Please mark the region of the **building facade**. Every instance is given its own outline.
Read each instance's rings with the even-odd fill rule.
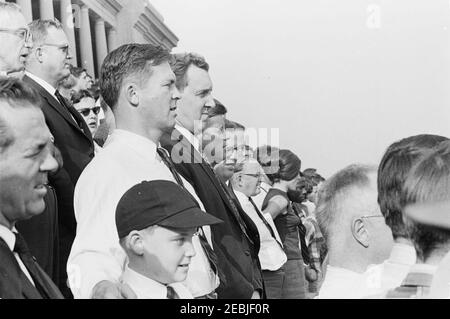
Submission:
[[[51,19],[56,18],[62,23],[69,40],[73,59],[72,64],[85,68],[91,74],[97,77],[103,60],[109,52],[123,44],[133,42],[160,45],[170,50],[178,44],[178,38],[164,23],[164,19],[151,4],[148,0],[14,0],[9,0],[20,5],[25,16],[30,22],[35,19]]]

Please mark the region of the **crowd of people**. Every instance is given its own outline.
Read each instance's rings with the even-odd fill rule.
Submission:
[[[107,54],[97,80],[85,70],[70,64],[69,42],[58,20],[35,20],[28,25],[18,5],[0,1],[0,189],[0,298],[58,299],[63,298],[90,299],[299,299],[322,298],[410,298],[449,297],[450,205],[450,141],[443,136],[421,135],[406,138],[389,146],[379,166],[353,164],[325,180],[314,168],[303,169],[300,157],[290,150],[272,146],[250,145],[243,125],[228,118],[226,106],[213,96],[213,86],[206,58],[194,53],[172,54],[159,46],[132,43],[123,45]]]

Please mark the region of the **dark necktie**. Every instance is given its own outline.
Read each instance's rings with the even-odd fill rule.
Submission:
[[[206,169],[210,171],[217,181],[228,202],[232,209],[232,212],[235,217],[242,232],[249,240],[253,245],[253,240],[250,238],[246,229],[246,225],[240,214],[238,209],[237,206],[233,200],[231,195],[229,192],[228,188],[223,182],[210,165],[205,162],[205,163],[202,164],[204,165]]]
[[[207,240],[202,230],[201,229],[199,236],[200,241],[201,245],[210,264],[211,269],[218,275],[221,282],[225,283],[225,276],[221,270],[218,266],[218,260],[217,256],[213,250],[211,246]],[[158,148],[157,151],[163,162],[168,167],[177,183],[181,187],[186,190],[186,193],[193,199],[195,203],[199,206],[199,205],[195,198],[186,189],[180,175],[176,170],[175,166],[172,160],[164,148]]]
[[[167,152],[164,148],[159,147],[157,150],[158,153],[165,165],[168,167],[177,183],[180,186],[184,189],[185,189],[184,184],[180,176],[176,170],[172,160],[171,159]]]
[[[46,290],[46,286],[43,280],[42,274],[42,270],[40,270],[38,265],[35,259],[31,254],[29,249],[24,239],[21,234],[15,232],[16,240],[14,250],[19,256],[21,260],[27,269],[33,280],[36,288],[39,292],[43,298],[49,298],[49,295]]]
[[[167,290],[167,299],[180,299],[179,295],[176,292],[173,287],[170,286],[166,286]]]
[[[256,212],[259,217],[263,222],[268,229],[271,235],[274,239],[280,246],[283,250],[283,247],[276,237],[274,232],[272,228],[254,202],[250,196],[249,199],[249,200]]]
[[[300,222],[298,226],[300,240],[301,248],[301,252],[304,263],[308,265],[310,264],[310,259],[308,247],[306,243],[306,238],[305,240],[307,230],[302,221],[300,215],[301,217],[302,212],[301,211],[300,204],[296,203],[292,204],[292,208],[300,220]]]
[[[74,120],[78,127],[82,130],[83,130],[83,126],[80,120],[78,112],[73,106],[69,105],[66,99],[62,96],[58,90],[56,90],[55,95],[57,98],[59,102],[69,113],[69,114]]]

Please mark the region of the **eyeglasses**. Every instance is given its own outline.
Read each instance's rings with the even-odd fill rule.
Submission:
[[[54,47],[60,50],[67,56],[69,53],[69,45],[67,44],[60,45],[56,44],[49,43],[45,43],[40,46],[47,46]]]
[[[91,111],[96,115],[98,115],[100,111],[101,108],[99,107],[96,107],[92,108],[86,108],[78,110],[79,113],[86,117],[91,113]]]
[[[368,218],[366,219],[373,218],[384,218],[384,216],[382,215],[366,215],[364,216],[359,217],[362,218]]]
[[[28,42],[31,40],[32,36],[32,35],[29,29],[25,28],[14,29],[0,28],[0,32],[2,32],[12,34],[17,36],[26,42]]]
[[[242,175],[254,177],[257,178],[261,178],[261,174],[244,174]]]

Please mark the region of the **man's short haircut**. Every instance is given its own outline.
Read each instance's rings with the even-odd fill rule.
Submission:
[[[124,80],[131,77],[137,77],[141,83],[145,83],[150,77],[152,73],[152,66],[157,66],[170,59],[170,54],[166,49],[149,44],[138,44],[134,43],[124,45],[109,53],[102,64],[99,81],[100,85],[101,94],[106,103],[114,110],[117,105]]]
[[[208,113],[208,118],[221,115],[226,115],[228,111],[227,112],[227,108],[219,101],[220,100],[214,99],[215,105],[214,107],[209,108]]]
[[[437,146],[432,150],[428,150],[427,154],[412,168],[404,184],[402,195],[402,202],[408,203],[405,205],[434,203],[450,200],[450,141],[444,141]],[[406,224],[408,232],[417,252],[418,258],[424,261],[432,254],[434,250],[444,246],[448,250],[450,243],[450,230],[438,227],[421,224],[408,219]]]
[[[171,67],[176,76],[176,86],[178,90],[183,91],[186,86],[188,85],[187,80],[186,74],[190,66],[193,65],[208,72],[209,70],[209,65],[203,57],[195,53],[180,53],[178,54],[173,54],[170,61]]]
[[[94,99],[94,98],[91,92],[87,90],[82,90],[78,92],[75,92],[71,97],[71,101],[73,105],[79,103],[82,99],[87,98],[89,98]]]
[[[312,186],[316,186],[320,183],[326,180],[323,178],[318,172],[317,174],[317,170],[313,168],[308,168],[303,171],[302,175],[315,185]]]
[[[14,109],[35,107],[40,109],[41,103],[41,98],[34,89],[22,81],[12,78],[0,78],[0,103],[5,103]],[[14,138],[10,130],[10,126],[15,124],[13,123],[8,123],[3,117],[1,108],[0,110],[0,154],[6,148],[14,142]]]
[[[9,2],[7,2],[0,0],[0,12],[3,11],[19,12],[23,12],[22,11],[20,7],[20,6],[15,3]]]
[[[73,67],[70,68],[70,71],[72,75],[78,79],[79,79],[84,72],[86,72],[87,75],[87,73],[86,69],[85,69],[78,67],[73,66]]]
[[[62,31],[63,27],[63,26],[56,18],[52,20],[45,20],[39,19],[32,21],[29,25],[30,31],[32,35],[33,40],[33,44],[34,46],[39,45],[37,46],[41,45],[45,42],[47,35],[48,37],[48,29],[52,27]]]
[[[391,228],[394,239],[401,238],[408,238],[407,230],[402,217],[402,211],[407,203],[401,199],[405,198],[402,194],[402,189],[411,169],[418,160],[430,149],[434,147],[443,141],[448,139],[444,137],[435,135],[419,135],[406,138],[392,144],[385,153],[380,163],[378,170],[378,201],[382,213],[385,218],[386,224]]]
[[[330,237],[332,225],[336,223],[340,218],[341,205],[345,197],[349,191],[355,188],[361,188],[369,186],[370,182],[369,174],[376,172],[376,167],[372,166],[358,164],[354,164],[347,167],[340,171],[324,182],[318,193],[318,200],[316,210],[316,217],[320,228],[326,240],[328,241]]]
[[[238,130],[244,130],[246,129],[245,126],[237,122],[231,121],[227,119],[225,121],[225,129]]]

